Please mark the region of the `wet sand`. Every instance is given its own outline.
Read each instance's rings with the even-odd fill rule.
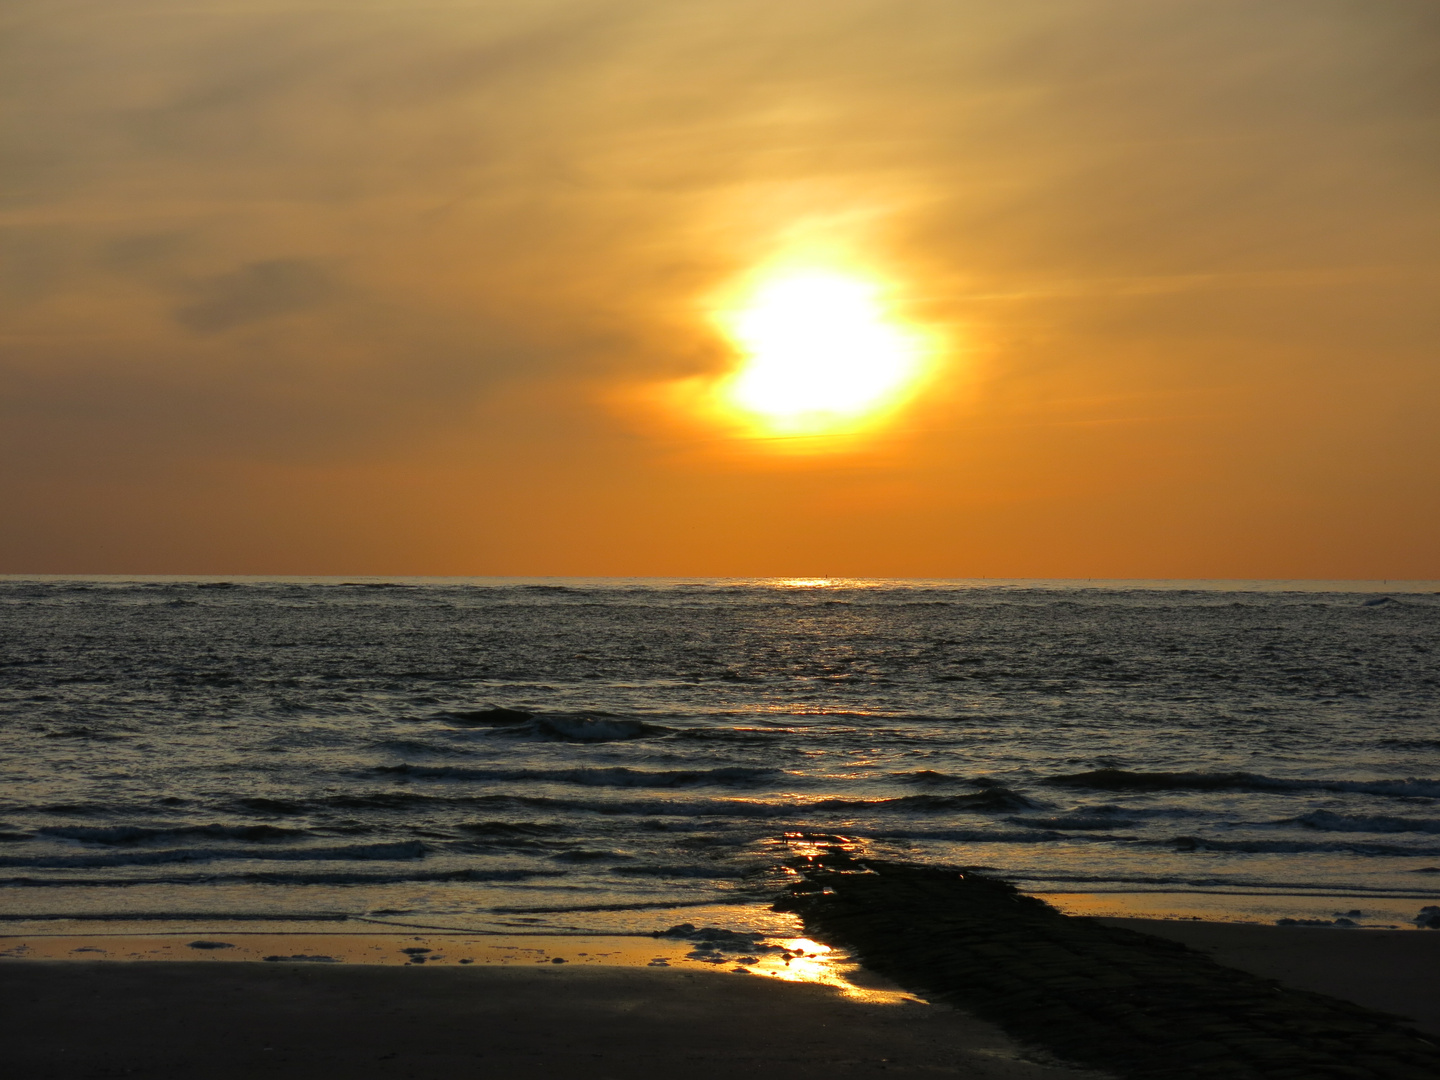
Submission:
[[[1277,980],[1291,987],[1317,992],[1401,1017],[1417,1029],[1440,1036],[1440,930],[1361,930],[1122,918],[1096,921],[1174,940],[1209,955],[1221,964]]]
[[[21,1077],[215,1077],[449,1078],[468,1074],[510,1078],[731,1077],[743,1069],[777,1070],[790,1080],[880,1076],[972,1077],[981,1080],[1058,1080],[1100,1075],[1061,1068],[986,1023],[947,1006],[921,1004],[854,969],[843,955],[794,957],[790,970],[773,957],[740,974],[732,957],[723,966],[686,959],[687,943],[646,938],[261,933],[257,934],[50,936],[7,939],[0,962],[0,1074]],[[1419,1029],[1440,1035],[1440,932],[1351,930],[1139,919],[1096,920],[1175,941],[1206,953],[1224,965],[1406,1018]]]
[[[798,1080],[856,1077],[951,1077],[981,1080],[1076,1080],[1086,1075],[1021,1059],[1019,1047],[993,1027],[944,1007],[919,1004],[871,1004],[848,998],[832,987],[722,971],[561,965],[396,966],[278,962],[223,963],[12,960],[0,963],[0,1071],[8,1076],[62,1080],[107,1076],[220,1080],[244,1078],[444,1078],[484,1076],[518,1080],[675,1080],[729,1080],[746,1071]]]

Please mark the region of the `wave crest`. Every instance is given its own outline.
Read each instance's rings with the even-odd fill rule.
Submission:
[[[1302,792],[1352,793],[1400,797],[1440,798],[1440,780],[1423,778],[1385,780],[1288,779],[1243,772],[1144,772],[1115,769],[1101,769],[1082,773],[1053,776],[1042,781],[1050,785],[1113,791],[1156,791],[1183,790],[1206,791]]]

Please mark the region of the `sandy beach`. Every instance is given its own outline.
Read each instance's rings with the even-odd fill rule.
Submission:
[[[620,938],[493,938],[459,935],[216,935],[208,948],[192,948],[193,935],[7,938],[0,967],[0,1065],[8,1076],[64,1079],[101,1076],[172,1077],[450,1077],[468,1072],[503,1077],[729,1077],[741,1070],[781,1071],[788,1077],[941,1076],[1027,1080],[1090,1075],[1023,1046],[992,1025],[945,1005],[924,1004],[889,990],[842,965],[815,964],[804,983],[685,960],[676,943]],[[1353,931],[1158,920],[1105,920],[1190,945],[1233,967],[1405,1017],[1421,1030],[1440,1034],[1440,933]],[[647,966],[668,956],[670,967]]]
[[[995,1080],[1059,1080],[1077,1073],[1023,1059],[1021,1048],[993,1027],[940,1005],[859,1003],[828,987],[723,972],[567,965],[412,967],[291,962],[255,963],[14,961],[0,965],[0,1065],[8,1076],[65,1080],[104,1076],[240,1078],[446,1078],[468,1075],[514,1078],[728,1078],[749,1070],[794,1078],[945,1076]]]
[[[1147,919],[1103,919],[1097,921],[1164,937],[1206,953],[1222,964],[1279,981],[1289,986],[1331,996],[1399,1017],[1418,1030],[1440,1036],[1440,932],[1407,930],[1354,930]]]

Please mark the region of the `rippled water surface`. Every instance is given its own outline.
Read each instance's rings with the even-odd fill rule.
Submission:
[[[1440,892],[1440,598],[1430,586],[1265,586],[676,581],[0,580],[0,747],[0,901],[9,915],[354,917],[470,928],[650,929],[669,908],[747,905],[759,926],[790,854],[826,844],[897,858],[988,866],[1030,891],[1229,898],[1230,910],[1266,914],[1267,896],[1345,898],[1348,909],[1410,910]]]

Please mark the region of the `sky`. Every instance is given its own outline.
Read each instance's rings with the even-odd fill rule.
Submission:
[[[0,45],[0,573],[115,573],[1440,579],[1440,6],[1425,0],[810,0],[9,0]],[[845,391],[836,356],[889,340],[911,366],[881,407],[867,413],[759,415],[740,407],[764,304],[812,278],[841,298],[793,327],[813,345],[808,386]]]

